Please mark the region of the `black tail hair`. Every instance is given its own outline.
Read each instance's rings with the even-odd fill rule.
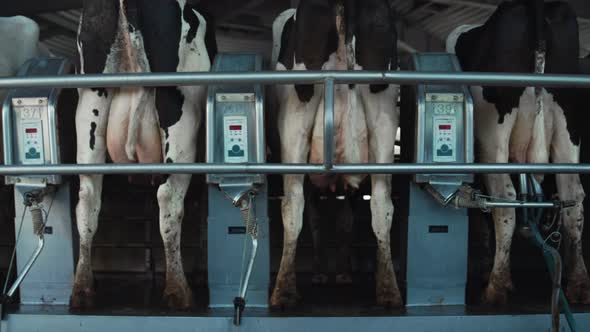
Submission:
[[[346,0],[344,6],[345,4],[345,18],[346,32],[345,41],[347,44],[351,42],[356,29],[356,15],[355,13],[357,4],[357,0]]]
[[[535,35],[535,49],[538,51],[546,51],[546,40],[544,28],[545,15],[544,8],[545,7],[544,0],[525,0],[526,4],[529,9],[529,11],[533,18]]]

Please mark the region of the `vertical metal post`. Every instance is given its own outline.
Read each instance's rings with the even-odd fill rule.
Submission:
[[[324,162],[324,168],[328,170],[333,168],[334,133],[333,127],[334,121],[334,78],[326,78],[324,82],[324,154],[323,158]]]

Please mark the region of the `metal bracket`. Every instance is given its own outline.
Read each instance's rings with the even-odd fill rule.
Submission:
[[[526,195],[519,200],[515,199],[510,200],[501,198],[484,195],[479,191],[467,185],[464,185],[459,188],[456,193],[451,199],[447,200],[443,197],[439,195],[433,195],[437,201],[443,205],[451,205],[456,208],[478,208],[488,212],[492,208],[516,208],[525,209],[529,208],[540,209],[560,209],[575,206],[576,202],[574,201],[561,201],[557,200],[549,201],[544,201],[540,199],[536,201],[529,201],[526,196]]]

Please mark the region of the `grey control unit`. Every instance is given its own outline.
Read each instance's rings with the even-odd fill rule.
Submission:
[[[407,285],[407,306],[434,305],[465,305],[465,289],[467,277],[467,256],[468,218],[466,209],[456,209],[447,205],[463,185],[473,181],[473,175],[469,174],[418,174],[409,179],[407,191],[407,223],[403,223],[407,236],[405,250],[405,274]],[[405,162],[434,164],[473,163],[473,103],[468,87],[448,85],[418,85],[402,87],[401,104],[402,128],[414,128],[414,132],[402,133],[402,155]],[[414,54],[405,69],[409,70],[433,72],[461,72],[460,66],[454,55],[443,53]]]
[[[16,257],[18,278],[8,293],[10,297],[20,284],[20,304],[64,305],[69,302],[73,282],[74,264],[72,241],[72,221],[69,184],[59,175],[27,175],[25,176],[6,176],[6,184],[14,184],[15,205]],[[58,109],[58,101],[62,93],[62,89],[50,88],[34,88],[9,90],[2,109],[4,159],[6,165],[25,165],[30,166],[62,163],[58,121],[62,111]],[[56,58],[35,58],[25,63],[18,72],[18,76],[56,75],[67,74],[73,69],[67,60]],[[28,203],[27,209],[23,205],[23,201]]]
[[[247,288],[247,307],[267,307],[270,272],[269,267],[268,217],[267,206],[267,188],[265,176],[254,174],[209,174],[206,179],[209,184],[208,227],[208,271],[210,307],[233,307],[237,304],[232,302],[238,293],[244,295]],[[264,131],[264,99],[263,88],[260,84],[242,85],[210,86],[208,95],[207,112],[207,163],[241,164],[265,162],[266,149]],[[252,72],[261,70],[261,57],[253,54],[236,54],[222,53],[217,55],[212,70],[216,72]]]

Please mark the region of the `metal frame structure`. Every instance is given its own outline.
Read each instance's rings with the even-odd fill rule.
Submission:
[[[428,164],[421,165],[407,164],[333,164],[334,84],[434,84],[539,87],[590,87],[590,75],[469,73],[420,72],[398,71],[307,71],[305,72],[267,72],[241,73],[225,72],[221,73],[199,72],[167,73],[117,74],[73,75],[22,77],[10,77],[0,78],[0,88],[22,88],[45,87],[74,88],[137,86],[177,86],[221,84],[323,84],[325,93],[324,134],[324,165],[294,164],[258,164],[254,163],[234,165],[198,163],[194,164],[130,164],[122,165],[104,164],[32,166],[0,166],[0,175],[51,174],[127,174],[140,173],[151,174],[244,173],[290,174],[303,173],[358,173],[369,174],[380,173],[403,174],[429,173],[434,174],[485,173],[590,173],[590,165],[572,164]]]
[[[409,174],[424,173],[439,174],[492,173],[552,173],[590,173],[590,164],[398,164],[334,164],[334,84],[430,84],[541,87],[590,87],[590,75],[548,75],[526,74],[470,73],[412,72],[396,71],[379,72],[371,71],[310,71],[300,72],[213,73],[208,72],[83,75],[40,76],[22,78],[18,77],[0,78],[0,88],[58,87],[63,88],[140,86],[170,86],[240,84],[323,84],[325,93],[324,134],[324,164],[262,164],[254,163],[233,165],[200,163],[174,164],[106,164],[22,166],[0,166],[0,175],[83,174],[131,174],[135,173],[154,174],[188,174],[205,173],[216,174],[239,173],[293,174],[312,173],[355,173],[372,174],[376,173]],[[16,313],[7,320],[0,322],[1,330],[10,329],[10,322],[23,318],[31,322],[29,316]],[[223,322],[206,320],[203,325],[226,331],[229,318],[221,318]],[[66,317],[80,327],[83,321],[93,316],[59,316],[62,323]],[[384,318],[380,328],[389,328],[396,317]],[[315,326],[314,318],[301,318],[311,326]],[[366,324],[375,317],[356,317]],[[438,317],[436,327],[440,328],[444,317]],[[39,319],[47,322],[47,315],[39,315]],[[460,314],[458,320],[465,323],[465,316]],[[584,321],[589,314],[579,314]],[[276,323],[275,319],[286,319],[277,317],[268,321]],[[340,323],[348,324],[345,319],[339,319]],[[291,324],[299,329],[300,324]],[[453,323],[447,326],[451,331]],[[473,326],[482,326],[475,322]],[[262,325],[259,317],[257,323]],[[116,324],[114,319],[110,324]]]

